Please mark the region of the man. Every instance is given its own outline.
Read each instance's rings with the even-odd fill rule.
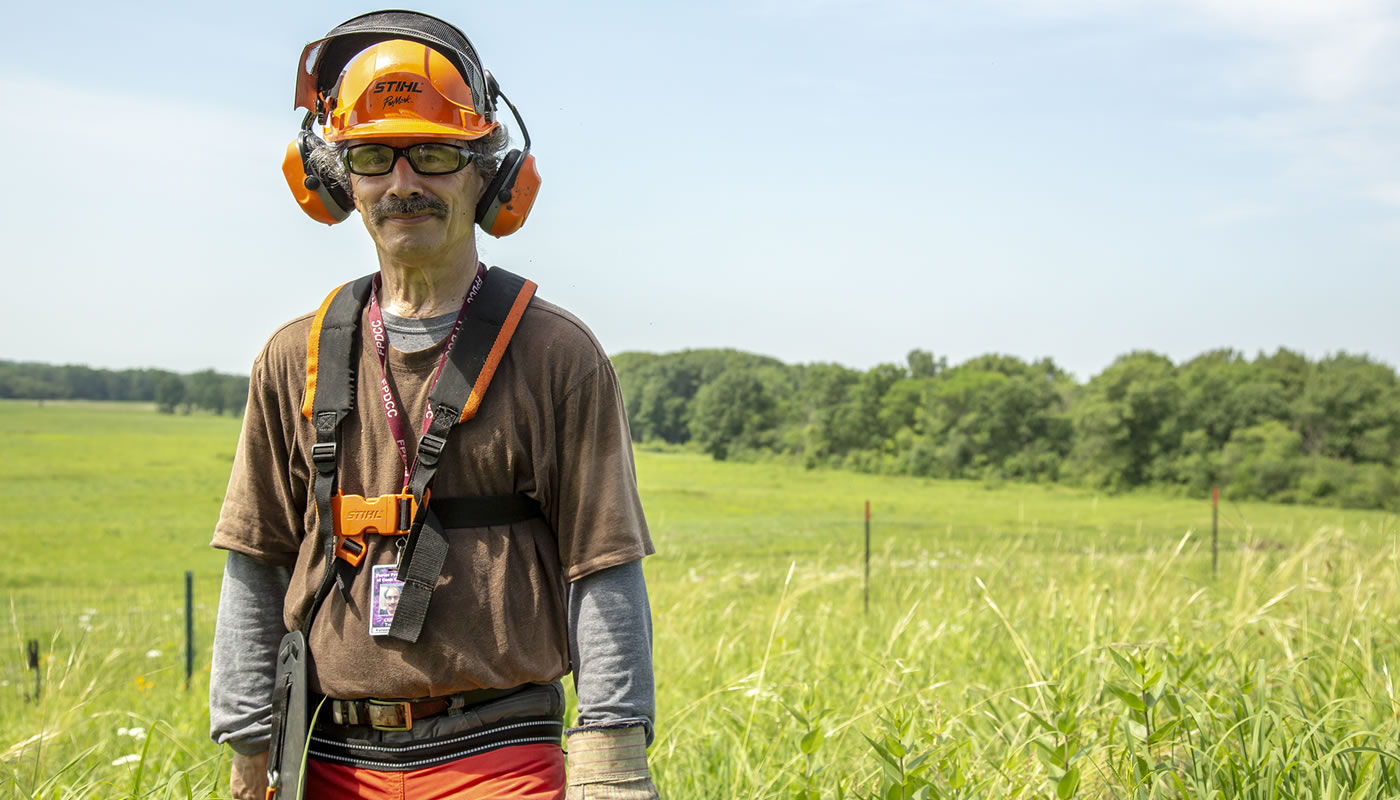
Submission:
[[[276,330],[254,363],[245,422],[213,545],[229,551],[216,629],[211,684],[211,736],[234,749],[231,786],[234,797],[263,800],[271,777],[280,797],[296,797],[296,776],[267,775],[274,665],[283,633],[303,629],[309,643],[312,706],[319,709],[310,735],[303,796],[519,798],[656,797],[644,757],[654,718],[649,612],[640,559],[653,551],[637,495],[628,428],[612,366],[591,333],[573,315],[522,290],[515,328],[506,345],[472,342],[474,305],[511,278],[479,266],[474,229],[479,204],[498,204],[512,192],[494,185],[506,134],[493,115],[496,87],[461,32],[440,20],[407,12],[378,12],[348,21],[314,47],[323,67],[336,45],[355,44],[339,74],[314,75],[327,142],[306,138],[307,187],[331,185],[348,193],[377,250],[378,271],[353,322],[347,365],[354,402],[338,426],[322,425],[322,394],[336,367],[325,345],[333,302]],[[453,425],[442,444],[426,433],[445,423],[434,386],[458,365],[458,349],[491,346],[495,369],[472,387],[475,416]],[[437,579],[421,585],[418,627],[406,622],[413,581],[404,582],[438,527],[446,544]],[[560,677],[572,670],[578,698],[578,726],[568,731],[568,779],[558,733],[564,705]],[[525,511],[503,520],[449,511],[502,498]]]

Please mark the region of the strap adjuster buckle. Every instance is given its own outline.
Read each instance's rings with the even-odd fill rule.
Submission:
[[[328,474],[335,471],[337,458],[337,444],[333,441],[328,442],[319,442],[312,445],[311,452],[311,458],[318,471],[323,474]]]
[[[366,708],[369,726],[378,730],[389,731],[406,731],[411,730],[413,722],[411,704],[407,701],[386,701],[374,699],[366,699]]]
[[[446,439],[431,433],[424,433],[420,441],[418,451],[418,460],[427,466],[431,466],[437,463],[446,444]]]

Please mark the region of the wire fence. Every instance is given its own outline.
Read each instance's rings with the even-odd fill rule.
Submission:
[[[177,670],[187,683],[194,668],[197,622],[207,628],[212,622],[217,603],[217,585],[205,585],[197,595],[190,572],[159,583],[68,587],[30,587],[0,590],[0,618],[9,632],[0,655],[0,705],[34,701],[44,690],[45,677],[79,660],[95,658],[144,661],[151,671]]]

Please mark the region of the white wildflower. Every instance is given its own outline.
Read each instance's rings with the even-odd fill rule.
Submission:
[[[146,658],[151,659],[159,658],[163,653],[158,649],[152,649],[146,652]]]
[[[128,754],[115,759],[111,763],[112,766],[119,766],[141,761],[141,756],[138,754]]]

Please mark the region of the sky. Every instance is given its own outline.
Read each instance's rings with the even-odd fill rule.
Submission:
[[[958,4],[896,0],[738,0],[712,3],[534,2],[417,5],[462,27],[528,124],[544,186],[525,228],[506,239],[478,236],[483,260],[535,279],[540,295],[580,315],[610,353],[727,346],[796,363],[835,362],[862,369],[925,349],[956,363],[987,352],[1051,359],[1084,381],[1130,350],[1154,350],[1180,362],[1217,347],[1253,354],[1286,346],[1315,358],[1343,350],[1400,365],[1400,3],[1372,0],[996,0]],[[242,373],[279,324],[316,308],[330,288],[376,269],[374,249],[357,216],[333,228],[310,221],[294,204],[279,167],[301,119],[291,100],[302,45],[372,6],[339,2],[188,6],[75,2],[26,5],[10,13],[0,60],[9,101],[0,133],[9,190],[0,193],[0,265],[13,299],[0,359]]]

